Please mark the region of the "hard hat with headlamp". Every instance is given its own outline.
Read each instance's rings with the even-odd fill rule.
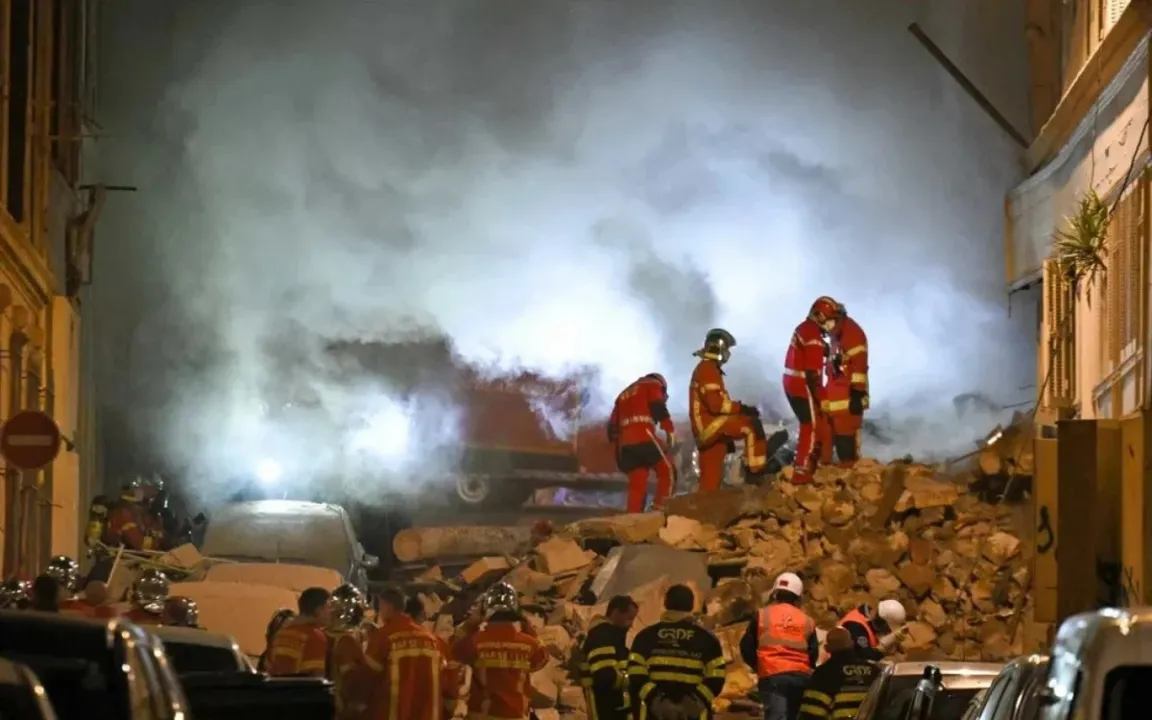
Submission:
[[[363,620],[367,609],[367,601],[362,591],[350,584],[343,584],[333,590],[331,597],[331,607],[334,624],[342,628],[353,628],[359,626]]]
[[[134,603],[141,608],[151,613],[158,614],[163,610],[164,603],[168,596],[170,585],[168,578],[161,572],[157,570],[148,570],[132,585],[132,598]]]
[[[519,603],[519,594],[510,584],[502,582],[495,585],[485,593],[481,605],[483,614],[487,619],[498,613],[508,613],[519,614],[520,610]]]
[[[80,578],[80,569],[77,562],[66,556],[61,555],[52,558],[46,568],[44,574],[55,579],[62,589],[70,593],[75,593],[78,589]]]

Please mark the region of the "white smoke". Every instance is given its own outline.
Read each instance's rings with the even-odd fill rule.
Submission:
[[[146,62],[144,91],[120,90],[122,139],[104,145],[110,168],[143,188],[109,217],[100,237],[142,260],[139,268],[117,272],[122,300],[104,295],[105,314],[132,316],[150,339],[139,372],[162,385],[159,435],[169,453],[206,472],[244,465],[212,439],[260,432],[254,403],[299,384],[360,420],[358,432],[317,450],[301,437],[287,444],[315,459],[339,448],[395,466],[423,451],[398,438],[419,436],[398,417],[407,400],[381,387],[366,391],[332,376],[316,352],[324,339],[392,340],[413,333],[446,334],[464,359],[502,368],[527,368],[555,376],[589,364],[600,371],[595,408],[639,375],[658,369],[671,380],[673,412],[683,411],[693,351],[709,326],[724,326],[739,339],[729,379],[737,397],[778,402],[780,369],[791,332],[819,294],[838,297],[869,333],[873,405],[895,417],[928,416],[960,393],[979,389],[1010,403],[1033,366],[1030,339],[1013,336],[1002,295],[1001,197],[1016,173],[1010,146],[992,125],[940,142],[939,129],[955,121],[950,107],[924,101],[926,87],[939,95],[940,73],[905,32],[899,3],[851,11],[841,3],[763,3],[759,11],[734,3],[431,3],[283,0],[273,3],[190,3],[159,22],[156,9],[123,0],[112,8],[109,74]],[[171,57],[141,56],[147,42],[174,47]],[[161,38],[149,41],[131,21],[133,12]],[[165,281],[161,289],[139,278],[158,272]],[[938,439],[917,439],[913,449],[932,449]],[[126,408],[141,398],[108,398]]]

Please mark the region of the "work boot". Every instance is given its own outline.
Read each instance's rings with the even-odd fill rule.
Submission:
[[[753,486],[761,486],[767,482],[773,474],[768,471],[767,466],[761,468],[757,470],[750,470],[747,466],[743,466],[744,483]]]

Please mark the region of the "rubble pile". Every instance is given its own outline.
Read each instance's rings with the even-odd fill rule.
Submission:
[[[426,570],[413,587],[425,600],[436,631],[447,634],[483,589],[502,579],[521,592],[524,610],[554,657],[548,668],[533,677],[536,711],[541,720],[582,717],[585,713],[572,653],[612,595],[629,594],[641,605],[634,632],[659,619],[665,589],[678,581],[697,587],[704,623],[720,636],[730,663],[728,683],[716,709],[736,709],[755,685],[755,673],[740,661],[739,641],[752,614],[763,604],[774,577],[785,570],[798,573],[805,582],[804,608],[825,631],[854,606],[894,597],[906,605],[909,621],[898,644],[896,657],[1003,660],[1020,653],[1023,633],[1016,631],[1029,593],[1028,559],[1013,528],[1011,508],[985,503],[969,490],[966,478],[942,476],[932,467],[903,462],[887,465],[865,460],[852,470],[822,468],[814,485],[797,487],[783,481],[762,487],[742,487],[705,495],[683,495],[670,500],[665,512],[584,520],[559,529],[549,538],[526,546],[516,537],[516,553],[481,558],[450,579],[435,565]]]

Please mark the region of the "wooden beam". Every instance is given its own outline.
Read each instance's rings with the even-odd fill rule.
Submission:
[[[1150,16],[1139,6],[1152,0],[1134,0],[1069,85],[1066,92],[1026,153],[1026,168],[1030,175],[1054,157],[1067,142],[1081,121],[1091,110],[1103,91],[1127,61],[1152,26],[1149,22]]]
[[[1061,93],[1060,51],[1061,41],[1061,5],[1059,0],[1024,0],[1026,16],[1025,35],[1028,49],[1030,126],[1032,137],[1036,137],[1057,106]]]

